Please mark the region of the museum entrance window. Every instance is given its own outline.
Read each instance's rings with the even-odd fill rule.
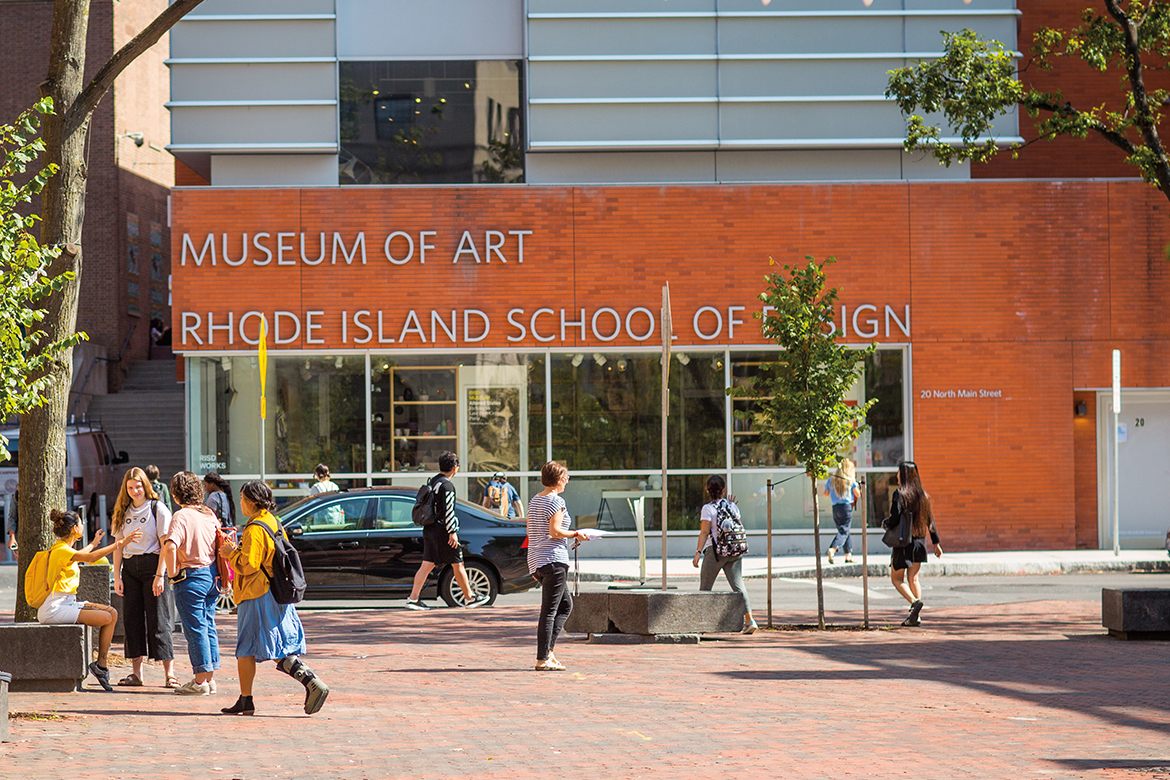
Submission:
[[[440,453],[450,450],[459,456],[463,473],[488,474],[498,471],[512,472],[528,469],[530,384],[537,380],[543,388],[543,373],[535,380],[530,377],[535,366],[524,355],[424,356],[373,356],[371,363],[372,468],[376,472],[436,472]],[[543,431],[543,390],[539,395],[538,430]]]

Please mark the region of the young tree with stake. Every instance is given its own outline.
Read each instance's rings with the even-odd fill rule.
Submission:
[[[833,256],[820,263],[808,255],[806,266],[783,266],[783,270],[764,277],[767,287],[758,298],[774,311],[766,315],[758,312],[754,315],[762,321],[762,335],[783,349],[777,360],[761,366],[760,373],[746,386],[727,388],[730,396],[756,399],[755,409],[735,413],[753,424],[763,440],[777,452],[789,452],[803,465],[811,487],[818,601],[818,628],[825,628],[817,481],[826,477],[829,468],[867,426],[864,421],[876,398],[859,405],[848,405],[843,398],[861,376],[865,359],[875,351],[875,344],[858,351],[838,342],[833,317],[838,295],[836,288],[825,289],[825,266],[835,262]]]

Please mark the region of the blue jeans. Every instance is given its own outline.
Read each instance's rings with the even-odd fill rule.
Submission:
[[[837,528],[837,532],[830,546],[831,549],[838,549],[844,552],[847,556],[852,554],[851,532],[852,510],[851,504],[832,504],[832,510],[833,518]]]
[[[215,569],[211,566],[195,569],[187,569],[187,578],[175,584],[175,598],[188,648],[188,654],[195,674],[210,672],[220,668],[220,658],[217,631],[215,623],[215,606],[218,594],[215,585]]]

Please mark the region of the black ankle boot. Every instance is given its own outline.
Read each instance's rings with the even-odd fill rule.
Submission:
[[[249,715],[254,715],[255,709],[252,696],[243,696],[241,695],[233,706],[229,708],[222,708],[221,713],[226,714]]]
[[[316,674],[295,655],[291,655],[284,658],[277,664],[277,668],[300,682],[306,688],[306,697],[304,708],[305,714],[314,714],[321,709],[329,693],[329,688]]]

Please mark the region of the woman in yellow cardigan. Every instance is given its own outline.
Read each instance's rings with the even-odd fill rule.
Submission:
[[[270,592],[269,579],[275,547],[272,535],[285,533],[271,510],[276,509],[271,490],[265,482],[253,481],[245,484],[241,490],[240,509],[249,518],[238,547],[227,541],[223,548],[237,576],[233,588],[238,607],[237,644],[236,653],[241,693],[234,706],[220,710],[225,714],[253,715],[255,711],[252,689],[258,661],[276,660],[278,669],[300,682],[306,689],[305,712],[310,715],[320,710],[330,690],[298,656],[306,652],[304,629],[293,604],[278,604]]]

